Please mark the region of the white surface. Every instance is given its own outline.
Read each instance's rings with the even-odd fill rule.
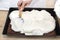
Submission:
[[[54,10],[56,13],[59,19],[60,17],[60,0],[57,0],[55,4]]]
[[[0,3],[0,10],[9,10],[10,7],[17,7],[17,4],[18,0],[1,0]],[[29,6],[27,7],[37,7],[41,8],[41,7],[43,8],[47,5],[45,3],[47,2],[44,0],[40,0],[36,1],[38,0],[33,0]]]
[[[10,16],[11,22],[12,28],[11,26],[12,30],[13,30],[17,32],[21,31],[19,32],[24,33],[26,34],[24,35],[44,35],[42,34],[47,33],[53,31],[55,28],[55,20],[54,19],[47,11],[43,10],[42,11],[32,10],[31,12],[27,11],[26,12],[22,12],[22,16],[23,20],[20,18],[19,17],[19,11],[14,11],[10,14],[9,18]]]

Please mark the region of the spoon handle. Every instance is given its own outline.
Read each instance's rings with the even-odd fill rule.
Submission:
[[[22,18],[22,11],[19,11],[19,17]]]

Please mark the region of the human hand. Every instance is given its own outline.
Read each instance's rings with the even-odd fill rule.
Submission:
[[[30,4],[32,0],[19,0],[17,4],[18,6],[18,8],[21,12],[24,8],[24,7]]]

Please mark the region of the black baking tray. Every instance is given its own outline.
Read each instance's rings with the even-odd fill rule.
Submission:
[[[59,36],[60,34],[60,28],[57,16],[55,12],[54,13],[54,8],[26,8],[22,11],[30,11],[34,9],[37,10],[41,11],[39,10],[45,10],[49,12],[54,18],[56,21],[56,27],[54,31],[55,31],[57,36]],[[9,15],[12,11],[18,10],[18,8],[10,8],[6,19],[6,23],[5,23],[3,31],[3,35],[8,35],[7,32],[9,25],[10,22]]]

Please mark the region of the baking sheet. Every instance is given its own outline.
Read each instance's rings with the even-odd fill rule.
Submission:
[[[59,36],[60,34],[60,28],[58,27],[60,27],[57,19],[58,19],[54,11],[53,10],[55,9],[51,8],[26,8],[22,11],[30,11],[34,9],[37,10],[41,11],[39,10],[45,10],[49,12],[50,14],[51,12],[51,14],[54,18],[56,21],[56,27],[54,31],[55,31],[57,36]],[[8,13],[6,21],[3,32],[4,35],[8,35],[8,30],[10,21],[9,16],[9,14],[13,11],[18,10],[18,8],[10,8]],[[25,36],[25,35],[20,34],[20,35]],[[16,33],[16,35],[17,35],[17,34]]]

